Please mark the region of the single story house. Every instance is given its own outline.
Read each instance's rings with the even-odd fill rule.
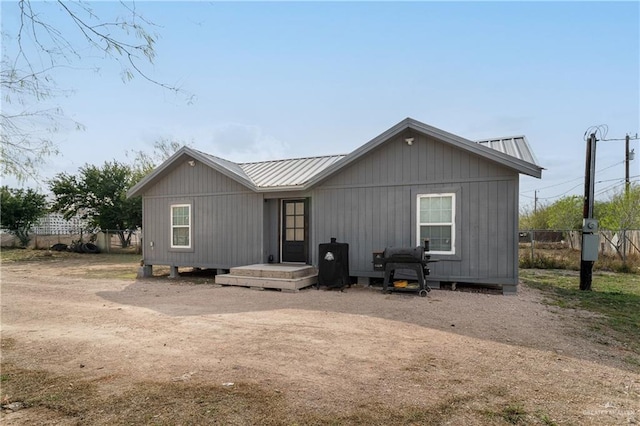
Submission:
[[[474,142],[414,120],[408,117],[349,154],[245,163],[236,163],[184,146],[132,188],[127,195],[143,197],[143,262],[149,274],[153,265],[223,269],[259,263],[282,263],[297,262],[318,266],[318,246],[334,237],[340,242],[349,244],[349,273],[362,282],[383,274],[373,269],[373,253],[382,251],[387,247],[415,247],[429,237],[432,260],[429,283],[435,287],[442,282],[473,283],[499,287],[506,293],[515,292],[518,284],[518,224],[519,174],[540,178],[542,172],[524,136]]]

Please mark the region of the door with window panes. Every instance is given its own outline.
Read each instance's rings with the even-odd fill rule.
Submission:
[[[283,200],[282,203],[282,262],[297,262],[308,263],[308,244],[309,234],[308,229],[309,225],[308,216],[308,200],[304,199],[297,199],[295,200]]]

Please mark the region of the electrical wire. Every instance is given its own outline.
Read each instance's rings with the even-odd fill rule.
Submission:
[[[626,178],[616,178],[618,179],[613,179],[605,180],[597,182],[595,183],[601,183],[614,181],[618,182],[598,190],[594,195],[601,195],[605,193],[614,188],[619,187],[626,185]],[[629,182],[635,182],[638,180],[634,178],[636,178],[640,177],[640,175],[636,175],[634,176],[630,176],[629,178]]]
[[[596,181],[595,180],[594,185],[596,184],[610,182],[622,180],[626,179],[624,178],[610,178],[612,179],[608,179]]]
[[[623,178],[622,180],[618,180],[618,182],[608,186],[604,188],[599,190],[598,192],[594,193],[594,196],[601,195],[617,187],[621,186],[625,184],[625,180]]]
[[[595,195],[600,195],[605,192],[612,187],[618,186],[620,182],[624,183],[625,178],[615,178],[611,179],[602,180],[594,182],[594,186],[596,184],[611,182],[618,182],[598,191]],[[547,200],[552,199],[559,198],[565,195],[575,189],[583,185],[584,184],[580,183],[560,194],[554,196],[542,197],[537,197],[538,200]],[[640,175],[630,176],[630,180],[633,178],[638,178]],[[535,199],[535,197],[532,197],[521,194],[523,196],[531,199]]]
[[[529,192],[538,191],[571,183],[577,180],[582,180],[585,178],[582,176],[567,181],[551,185],[545,187],[528,190],[521,192],[522,193],[520,194]],[[599,173],[609,169],[625,162],[625,160],[623,160],[623,161],[612,164],[604,168],[597,170],[596,169],[596,173]]]
[[[591,126],[585,131],[583,138],[586,141],[591,134],[596,134],[596,137],[600,133],[600,139],[598,140],[605,140],[609,129],[607,124],[602,124],[601,125]]]
[[[625,141],[627,140],[626,136],[625,138],[619,138],[605,139],[601,139],[601,141]],[[629,140],[636,140],[640,139],[638,136],[637,132],[634,137],[629,136]]]
[[[586,141],[591,134],[596,134],[599,138],[600,141],[614,141],[627,140],[627,138],[630,140],[635,140],[639,139],[638,134],[632,137],[627,137],[621,139],[616,138],[608,139],[606,137],[609,130],[608,125],[604,124],[591,126],[584,132],[583,139]],[[577,180],[582,180],[584,177],[578,177],[567,181],[540,188],[533,189],[521,192],[520,196],[531,199],[546,200],[558,198],[563,196],[582,185],[582,182],[576,185],[562,193],[554,196],[546,197],[529,196],[524,194],[530,192],[535,192],[571,183]],[[617,181],[618,182],[598,191],[595,195],[599,195],[621,184],[627,183],[625,179],[615,178],[617,179],[602,180],[593,183],[595,184],[613,181]],[[612,164],[604,168],[595,171],[595,173],[599,173],[611,168],[627,162],[624,159],[623,161]],[[631,180],[639,176],[628,177],[630,182],[634,182],[637,180]]]
[[[574,189],[579,187],[583,185],[583,183],[580,183],[562,193],[554,196],[544,197],[538,197],[538,199],[542,200],[546,200],[553,199],[561,197],[565,195]]]

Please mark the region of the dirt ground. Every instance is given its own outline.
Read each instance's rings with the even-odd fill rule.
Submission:
[[[151,278],[142,280],[103,278],[119,265],[87,265],[86,261],[68,260],[63,262],[2,264],[1,274],[2,337],[14,343],[2,352],[2,360],[26,369],[37,369],[101,382],[106,390],[137,381],[195,382],[223,384],[252,383],[282,394],[291,408],[337,414],[373,401],[389,405],[426,407],[445,401],[463,401],[464,409],[455,409],[443,424],[501,424],[505,419],[479,416],[481,412],[516,405],[529,415],[520,418],[528,424],[640,424],[640,376],[637,366],[625,363],[626,350],[603,337],[595,338],[585,325],[592,314],[545,305],[539,292],[522,286],[517,297],[434,289],[426,298],[405,294],[383,294],[375,287],[353,287],[341,292],[313,288],[291,293],[197,284],[186,279]],[[7,425],[56,424],[56,414],[40,409],[25,409],[14,412],[3,410],[1,421]]]

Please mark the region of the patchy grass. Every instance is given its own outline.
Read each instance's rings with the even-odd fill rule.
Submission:
[[[150,382],[138,383],[124,388],[114,387],[106,394],[100,386],[100,379],[92,381],[70,376],[64,377],[51,374],[45,371],[21,369],[5,362],[2,366],[4,403],[21,402],[28,408],[35,407],[49,410],[79,424],[114,425],[149,424],[165,425],[182,424],[280,424],[277,419],[288,417],[280,394],[247,384],[237,384],[229,388],[218,385],[172,382],[164,383]]]
[[[22,262],[31,264],[41,262],[64,262],[71,266],[67,272],[71,275],[97,279],[135,279],[137,272],[137,268],[141,259],[140,255],[134,254],[109,254],[105,253],[95,254],[90,254],[70,252],[65,251],[61,252],[45,250],[23,249],[7,249],[3,248],[0,252],[0,259],[2,263],[17,263]]]
[[[483,410],[484,417],[489,420],[491,424],[520,425],[538,425],[557,426],[557,423],[547,414],[540,410],[536,410],[534,413],[529,413],[522,402],[510,402],[503,406],[496,409],[487,409]]]
[[[512,404],[508,405],[502,409],[501,414],[504,420],[511,424],[515,424],[524,423],[526,419],[527,413],[523,405],[518,403],[519,404]]]
[[[143,424],[154,425],[185,425],[208,424],[243,425],[365,425],[369,426],[404,425],[442,425],[456,418],[475,419],[475,424],[541,424],[554,424],[543,421],[549,416],[528,413],[523,405],[518,402],[505,400],[503,393],[494,394],[490,388],[480,394],[454,395],[426,406],[405,405],[393,406],[382,401],[371,400],[341,411],[328,411],[306,406],[294,405],[287,400],[287,393],[249,383],[237,383],[230,387],[215,384],[192,382],[140,382],[129,385],[118,385],[119,377],[88,379],[77,376],[58,376],[44,371],[19,368],[10,363],[2,363],[2,384],[3,404],[21,402],[27,409],[38,408],[40,417],[44,411],[66,424],[121,425]]]
[[[594,273],[592,280],[592,291],[583,291],[579,289],[579,278],[577,274],[564,271],[544,270],[520,270],[520,278],[523,283],[529,286],[540,290],[549,298],[549,302],[563,308],[572,308],[585,310],[599,314],[590,319],[590,327],[601,335],[612,334],[615,339],[638,355],[638,360],[629,362],[639,364],[640,358],[640,276],[636,274]]]
[[[520,268],[552,269],[563,269],[576,271],[580,271],[580,264],[581,254],[580,250],[559,246],[555,247],[551,246],[537,245],[532,254],[530,247],[521,244],[519,251],[519,264]],[[627,257],[627,261],[623,262],[618,255],[604,255],[600,254],[593,267],[594,271],[606,271],[611,272],[640,274],[640,256],[636,255],[631,255]]]
[[[2,263],[17,262],[44,261],[50,261],[63,258],[68,258],[68,255],[73,253],[61,252],[51,252],[47,250],[19,249],[21,248],[9,248],[3,247],[0,251],[0,259]]]
[[[62,251],[61,252],[42,249],[15,249],[3,247],[0,252],[0,260],[3,262],[26,262],[49,261],[76,260],[85,260],[89,263],[94,264],[116,264],[129,263],[133,265],[140,263],[141,256],[137,254],[123,253],[119,253],[111,254],[107,253],[91,254]]]

